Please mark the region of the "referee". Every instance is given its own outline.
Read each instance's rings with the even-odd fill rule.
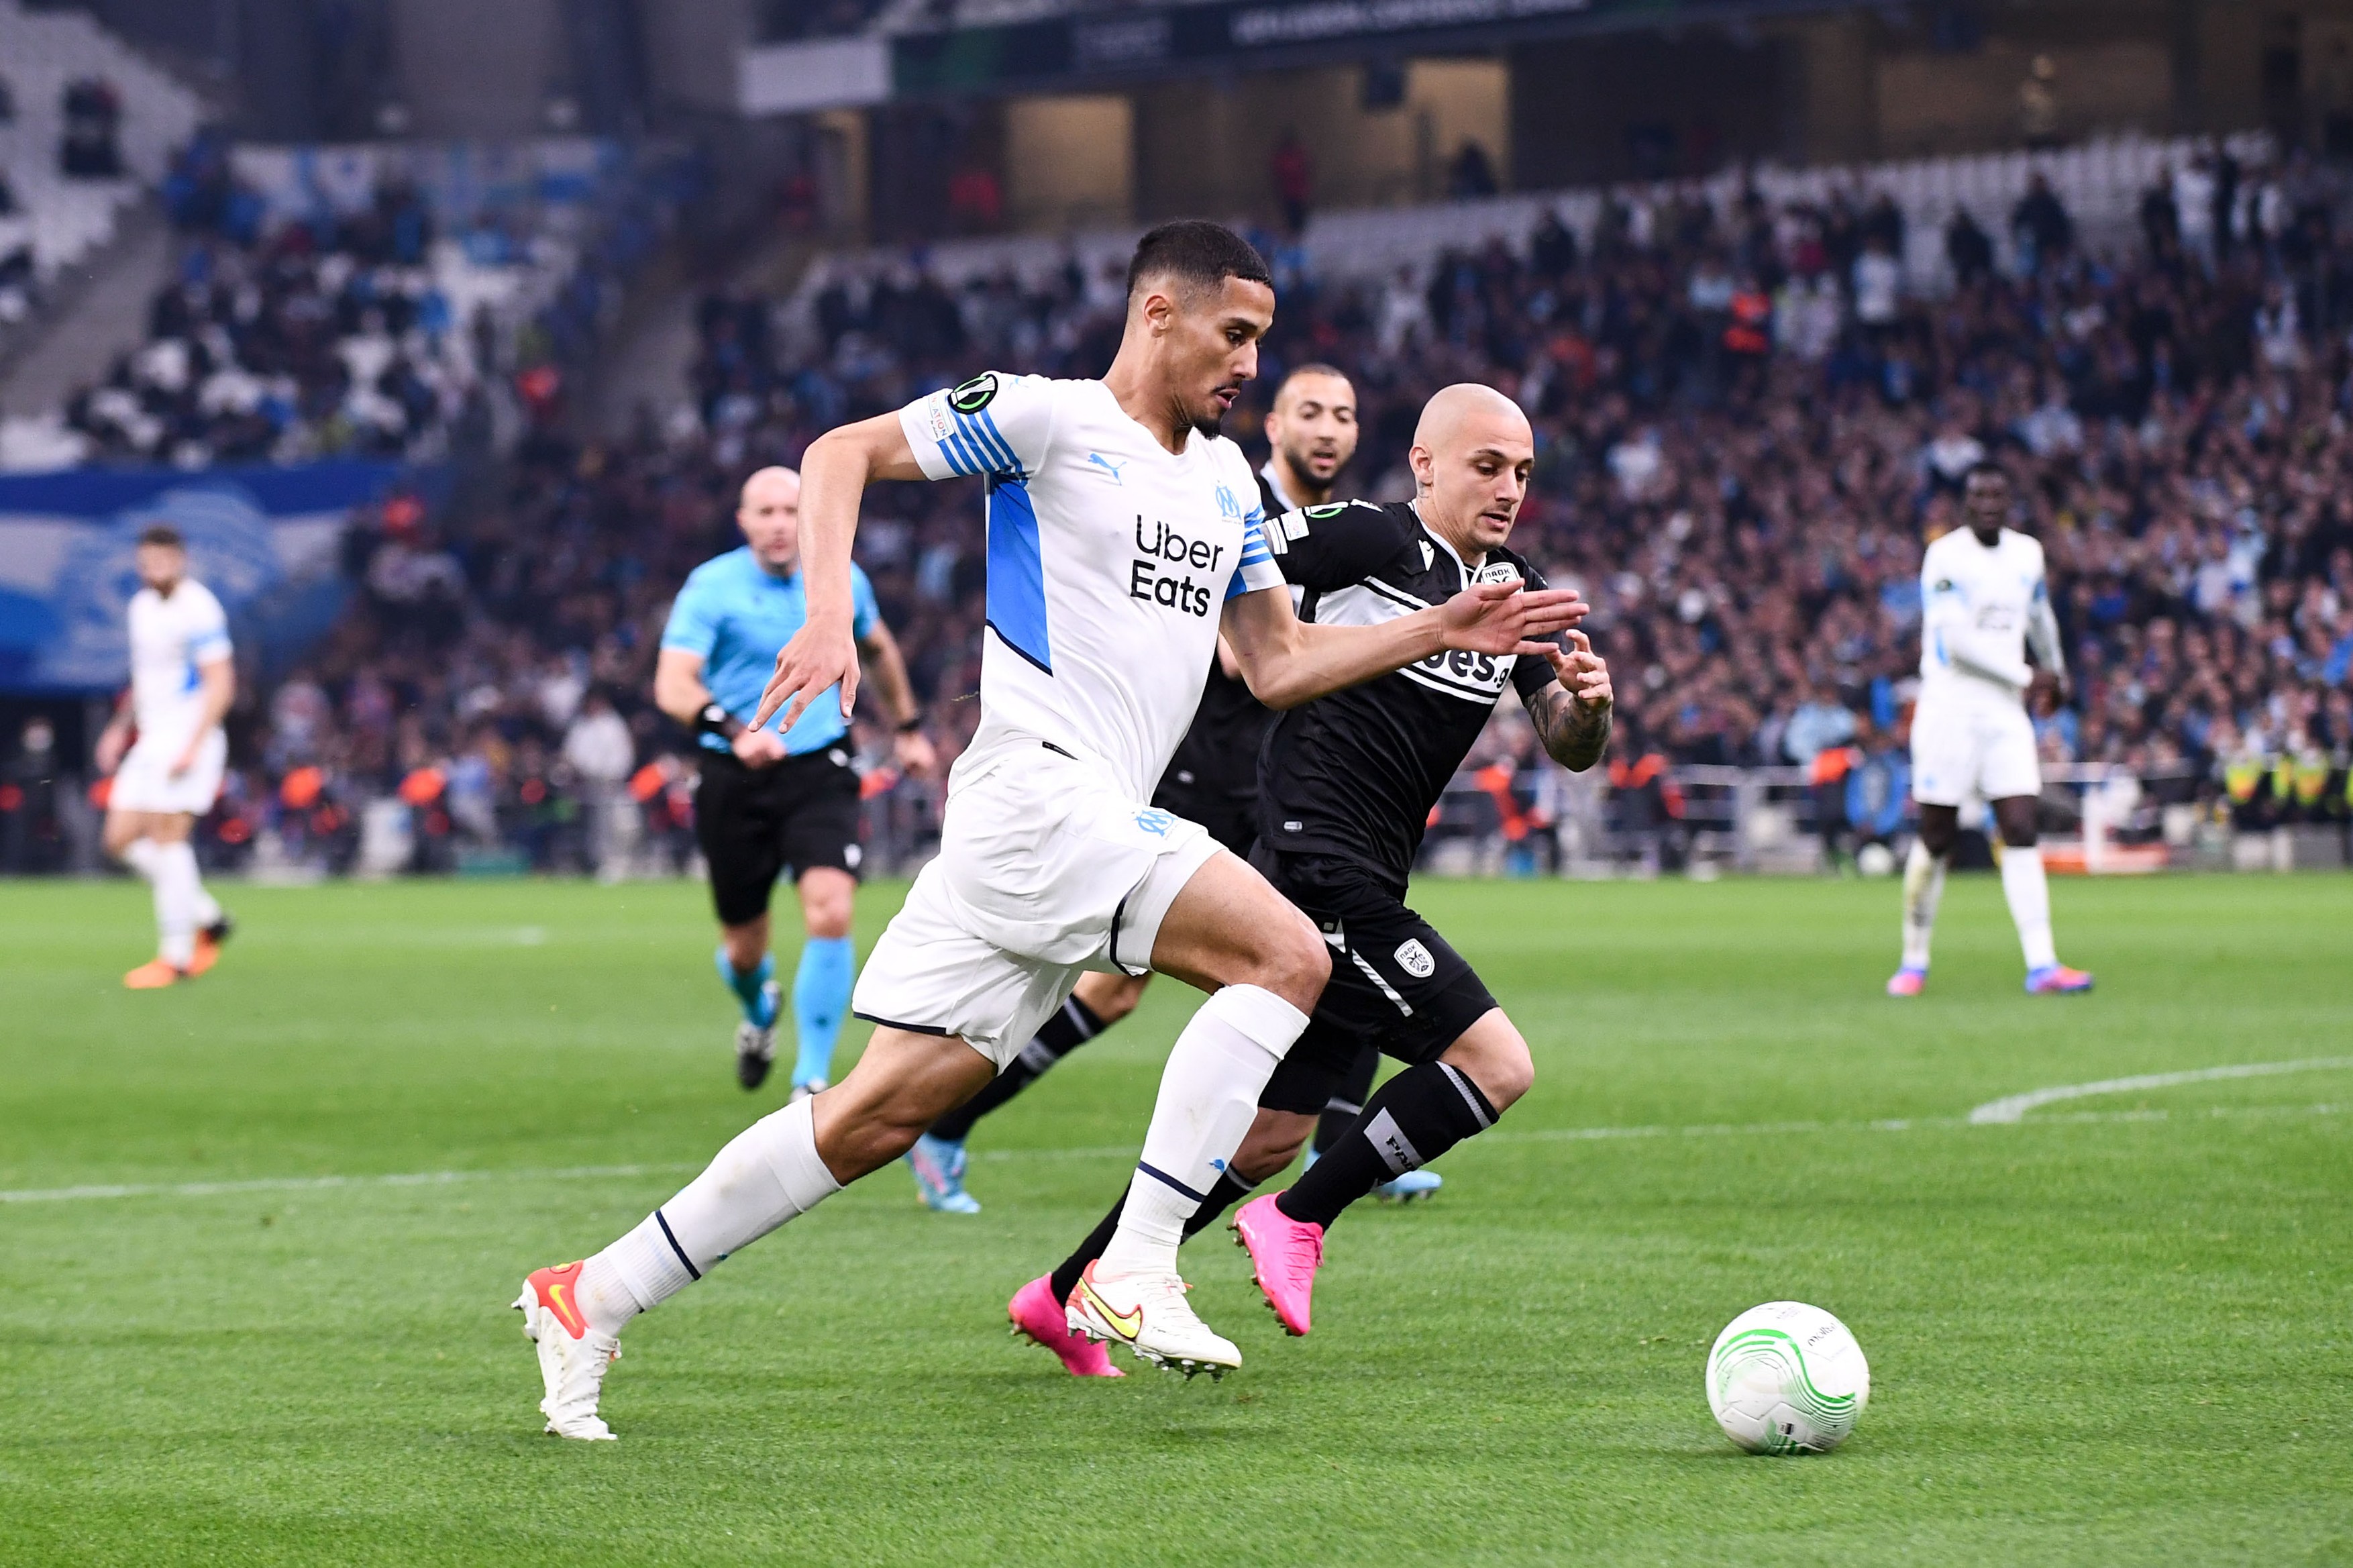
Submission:
[[[747,1091],[760,1087],[770,1070],[780,998],[770,946],[769,906],[775,882],[788,867],[796,877],[807,935],[791,993],[797,1052],[792,1080],[794,1100],[826,1087],[835,1042],[849,1007],[856,968],[850,932],[858,868],[860,790],[839,701],[814,702],[787,732],[747,728],[779,650],[803,625],[807,608],[798,560],[799,476],[791,469],[770,466],[748,477],[735,515],[747,544],[698,566],[677,595],[662,637],[653,688],[658,707],[697,732],[702,770],[694,816],[723,935],[715,965],[744,1013],[735,1036],[738,1080]],[[896,728],[895,760],[910,774],[925,775],[935,764],[899,648],[879,614],[869,579],[853,564],[854,630],[875,689]]]

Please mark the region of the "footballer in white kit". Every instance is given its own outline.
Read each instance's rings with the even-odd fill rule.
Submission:
[[[598,1398],[623,1324],[853,1180],[901,1157],[926,1126],[983,1088],[1090,970],[1167,973],[1211,994],[1172,1048],[1127,1204],[1093,1281],[1137,1354],[1187,1373],[1237,1367],[1240,1352],[1191,1311],[1175,1266],[1181,1229],[1241,1142],[1266,1080],[1303,1028],[1331,966],[1321,933],[1246,863],[1149,798],[1192,718],[1221,626],[1252,689],[1272,706],[1288,707],[1450,649],[1534,654],[1585,614],[1574,593],[1489,584],[1382,626],[1303,626],[1263,541],[1252,472],[1216,427],[1255,367],[1275,300],[1264,259],[1230,230],[1189,219],[1155,228],[1137,246],[1119,355],[1100,383],[986,375],[818,438],[803,458],[802,527],[808,621],[781,652],[754,724],[781,710],[787,726],[820,697],[850,709],[859,679],[849,571],[860,496],[871,480],[982,477],[988,485],[987,618],[978,732],[952,773],[941,847],[870,957],[852,1005],[878,1026],[845,1079],[756,1123],[636,1229],[585,1261],[532,1272],[516,1301],[539,1352],[548,1431],[576,1438],[609,1437]]]
[[[2026,704],[2040,670],[2064,693],[2066,674],[2058,625],[2050,602],[2042,547],[2031,537],[2006,527],[2013,500],[2007,473],[1989,462],[1974,468],[1964,484],[1967,524],[1934,541],[1923,553],[1921,686],[1912,721],[1913,789],[1921,820],[1905,875],[1904,960],[1886,988],[1892,996],[1917,995],[1926,986],[1934,920],[1963,804],[1973,799],[1989,802],[2000,834],[2003,886],[2024,952],[2030,993],[2060,994],[2090,990],[2093,977],[2057,963],[2036,820],[2042,784],[2034,730]]]
[[[186,574],[185,544],[175,530],[159,525],[142,532],[135,556],[142,585],[128,607],[131,698],[98,739],[97,762],[111,776],[104,832],[105,847],[152,883],[159,937],[158,957],[125,974],[132,989],[158,989],[207,971],[232,925],[202,884],[189,839],[195,820],[209,811],[219,793],[227,761],[227,742],[221,724],[235,693],[232,652],[225,614],[215,595]]]

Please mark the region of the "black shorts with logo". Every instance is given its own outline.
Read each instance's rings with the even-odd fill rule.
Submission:
[[[717,917],[723,925],[742,925],[767,912],[776,880],[789,868],[796,876],[821,867],[856,874],[860,861],[860,785],[846,747],[791,756],[768,768],[750,769],[732,754],[704,750],[695,806],[697,838],[706,859]]]
[[[1259,1102],[1265,1109],[1319,1115],[1345,1085],[1366,1044],[1409,1065],[1432,1061],[1497,1004],[1470,963],[1391,890],[1352,863],[1327,858],[1261,852],[1252,861],[1280,892],[1314,921],[1332,948],[1332,974],[1303,1034],[1274,1072]]]

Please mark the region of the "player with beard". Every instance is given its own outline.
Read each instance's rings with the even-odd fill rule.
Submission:
[[[1154,805],[1199,824],[1235,855],[1247,858],[1255,840],[1256,758],[1273,712],[1251,696],[1229,647],[1221,640],[1196,717],[1155,793]],[[981,1206],[964,1187],[969,1134],[982,1118],[1010,1101],[1067,1054],[1128,1016],[1139,1003],[1150,978],[1091,973],[1018,1056],[980,1094],[934,1124],[906,1155],[923,1203],[940,1213],[975,1214]],[[1356,394],[1345,374],[1330,365],[1311,363],[1293,369],[1280,384],[1263,426],[1271,454],[1257,476],[1265,514],[1272,517],[1328,502],[1337,475],[1354,455],[1358,438]],[[1377,1068],[1377,1053],[1367,1047],[1336,1105],[1335,1135],[1353,1119]],[[1416,1196],[1440,1182],[1434,1173],[1414,1173],[1389,1196]],[[1060,1302],[1029,1302],[1030,1317],[1059,1320]],[[1294,593],[1307,585],[1289,576]]]
[[[846,1079],[752,1125],[674,1196],[594,1257],[531,1271],[514,1302],[538,1351],[547,1430],[573,1439],[608,1439],[601,1391],[624,1327],[750,1244],[904,1152],[923,1131],[1002,1071],[1089,969],[1169,973],[1210,994],[1172,1047],[1116,1235],[1088,1271],[1090,1300],[1138,1355],[1185,1373],[1238,1368],[1240,1352],[1192,1311],[1176,1260],[1183,1228],[1248,1135],[1259,1094],[1305,1027],[1334,963],[1315,927],[1254,869],[1194,824],[1146,804],[1198,706],[1200,676],[1223,633],[1256,693],[1281,709],[1460,649],[1474,659],[1539,654],[1586,613],[1577,595],[1498,582],[1464,584],[1440,606],[1350,625],[1312,626],[1294,615],[1240,451],[1215,432],[1255,366],[1275,305],[1270,272],[1247,242],[1217,225],[1187,220],[1150,231],[1131,262],[1122,346],[1101,381],[986,374],[819,437],[801,467],[806,623],[785,647],[750,727],[791,726],[819,700],[851,712],[860,679],[851,560],[860,496],[871,481],[985,477],[988,484],[987,616],[977,731],[952,772],[940,845],[866,962],[851,1006],[878,1026]]]
[[[1430,809],[1483,730],[1506,686],[1515,688],[1548,754],[1573,772],[1593,766],[1609,742],[1612,695],[1608,669],[1580,632],[1534,658],[1436,657],[1278,716],[1260,758],[1256,866],[1316,924],[1334,954],[1333,973],[1305,1032],[1266,1084],[1250,1132],[1185,1230],[1190,1236],[1293,1161],[1368,1040],[1409,1066],[1375,1093],[1348,1130],[1289,1192],[1248,1202],[1235,1219],[1269,1301],[1290,1333],[1309,1331],[1311,1289],[1325,1229],[1349,1204],[1489,1127],[1532,1084],[1529,1047],[1467,963],[1402,900]],[[1525,497],[1535,452],[1528,421],[1517,405],[1491,388],[1465,384],[1442,390],[1423,411],[1410,456],[1419,494],[1409,504],[1322,506],[1281,517],[1268,530],[1288,575],[1345,586],[1309,591],[1299,613],[1323,625],[1380,625],[1479,583],[1543,581],[1505,542]],[[1018,1331],[1054,1351],[1074,1375],[1115,1375],[1101,1346],[1123,1336],[1112,1305],[1092,1285],[1100,1255],[1122,1222],[1119,1205],[1057,1271],[1024,1286],[1008,1308]],[[1022,1310],[1032,1298],[1064,1302],[1060,1334]]]

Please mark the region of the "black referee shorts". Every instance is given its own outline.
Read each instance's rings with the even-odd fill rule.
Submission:
[[[1319,1116],[1344,1091],[1366,1044],[1409,1065],[1434,1060],[1497,1003],[1473,969],[1435,929],[1364,870],[1340,859],[1266,852],[1253,861],[1278,890],[1316,922],[1332,949],[1333,972],[1305,1031],[1276,1069],[1259,1100],[1261,1108]]]
[[[706,859],[717,917],[724,926],[743,925],[767,912],[775,883],[788,868],[796,877],[815,868],[830,868],[856,875],[861,858],[860,781],[846,747],[787,757],[772,767],[752,770],[731,753],[703,751],[695,808],[696,837]]]

